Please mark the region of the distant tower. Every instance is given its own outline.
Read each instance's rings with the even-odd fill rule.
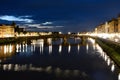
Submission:
[[[11,25],[12,26],[15,28],[16,28],[16,23],[13,21]]]

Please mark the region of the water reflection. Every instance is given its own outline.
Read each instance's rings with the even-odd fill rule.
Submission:
[[[64,42],[63,41],[62,37],[61,39],[60,37],[60,43]]]
[[[120,80],[120,72],[118,75],[118,80]]]
[[[40,53],[43,53],[44,47],[44,40],[42,39],[41,38],[38,42],[40,49]]]
[[[99,52],[100,57],[102,57],[104,59],[104,61],[106,61],[107,65],[110,66],[111,63],[113,63],[113,61],[110,58],[103,50],[98,44],[96,44],[96,48],[98,53]],[[113,69],[115,69],[115,67],[114,66],[112,67],[111,71],[113,71]],[[114,64],[113,65],[114,65]]]
[[[89,47],[87,43],[86,48],[87,53],[88,53]]]
[[[12,53],[13,47],[11,44],[9,45],[4,45],[4,54],[11,53]],[[2,49],[2,46],[1,47]]]
[[[31,43],[31,44],[33,47],[33,51],[35,51],[36,44],[36,40],[32,40]]]
[[[115,65],[113,63],[111,66],[111,71],[113,72],[115,69]]]
[[[94,51],[96,50],[96,46],[95,39],[89,38],[87,40],[88,42],[86,46],[87,53],[90,53],[88,51],[90,50],[91,53],[91,50],[95,50]],[[90,45],[90,48],[93,48],[91,49],[89,49],[89,48]],[[94,53],[93,51],[92,53]]]
[[[61,75],[62,71],[60,68],[56,68],[55,71],[55,73],[57,77]]]
[[[62,45],[59,45],[59,53],[63,52],[62,51]]]
[[[69,43],[68,49],[68,53],[70,53],[71,49],[71,45]]]
[[[74,77],[72,76],[77,77],[81,77],[81,76],[85,77],[88,75],[84,72],[79,71],[81,70],[72,69],[74,70],[66,69],[62,69],[58,67],[56,68],[51,67],[53,66],[40,67],[36,67],[32,64],[22,64],[24,65],[18,64],[5,64],[1,66],[0,65],[0,70],[3,69],[1,70],[8,71],[13,71],[13,70],[18,72],[21,71],[29,71],[27,70],[31,71],[44,72],[49,73],[47,74],[53,73],[58,77]]]
[[[49,45],[49,54],[53,53],[52,52],[52,45]]]
[[[78,44],[77,49],[79,54],[80,49],[80,45]]]
[[[109,57],[107,60],[107,65],[109,66],[111,61]]]
[[[94,61],[91,60],[96,60],[96,62],[98,61],[96,60],[96,55],[98,60],[99,59],[100,61],[103,61],[103,63],[105,63],[105,66],[107,66],[108,69],[109,69],[110,72],[112,73],[115,73],[115,71],[117,70],[117,67],[114,62],[111,59],[103,50],[97,43],[95,43],[95,40],[91,38],[87,38],[87,40],[84,40],[84,44],[82,44],[82,42],[79,42],[80,40],[79,39],[75,39],[66,40],[66,41],[71,41],[72,43],[69,43],[69,44],[61,44],[64,43],[64,42],[60,42],[65,40],[62,40],[62,38],[61,39],[57,39],[54,42],[52,38],[47,38],[47,39],[38,39],[38,40],[31,40],[31,43],[28,44],[27,42],[18,43],[18,44],[1,45],[0,47],[1,52],[0,52],[0,58],[3,56],[3,58],[11,57],[13,60],[10,59],[10,60],[8,60],[9,63],[2,63],[2,64],[0,64],[0,70],[9,71],[11,70],[11,71],[37,71],[37,72],[44,72],[48,74],[51,74],[54,73],[58,77],[71,77],[72,76],[76,77],[76,76],[78,77],[82,75],[82,76],[87,76],[87,74],[85,72],[82,72],[80,71],[81,68],[84,69],[83,71],[87,69],[84,69],[84,67],[88,69],[91,68],[90,71],[93,71],[94,75],[95,73],[94,70],[98,69],[100,67],[100,69],[103,69],[103,66],[102,66],[102,68],[101,68],[101,65],[99,63],[96,63],[94,64]],[[86,67],[86,64],[83,63],[84,62],[91,62],[92,66],[90,65],[89,68],[88,67]],[[69,66],[69,67],[64,69],[64,68],[61,68],[61,64],[63,66],[65,65],[65,66]],[[120,80],[120,74],[118,74],[119,73],[119,71],[117,72],[118,80]],[[69,68],[71,66],[71,64],[73,64],[72,66],[73,66],[73,69]],[[68,56],[68,55],[66,55],[66,53],[72,53]],[[62,55],[60,55],[56,53],[62,53]],[[57,64],[57,61],[60,62],[60,64]],[[40,65],[44,64],[44,67]],[[81,53],[81,54],[76,54],[76,53]],[[93,56],[95,57],[95,59],[93,59]],[[93,69],[93,67],[95,67],[96,69]],[[93,73],[88,71],[88,73]],[[99,64],[100,66],[98,67],[98,65],[97,64]],[[104,71],[107,68],[105,67]],[[74,61],[75,61],[75,65],[74,65]],[[75,42],[72,42],[72,41],[75,41]],[[22,62],[22,59],[24,59]],[[87,60],[87,59],[90,59],[90,60]],[[83,62],[81,62],[81,59]],[[98,68],[96,68],[96,65]],[[96,71],[96,74],[98,71]],[[23,61],[25,60],[26,62]],[[56,54],[54,54],[55,52]],[[51,56],[50,54],[52,54]],[[54,56],[55,58],[53,58]],[[77,60],[76,62],[75,60]],[[11,61],[10,63],[9,61]],[[13,63],[11,63],[13,61]],[[83,63],[82,65],[81,63]],[[36,63],[37,65],[35,65]],[[79,40],[79,41],[76,40]],[[65,42],[68,43],[68,42]],[[65,54],[65,57],[64,54]],[[18,64],[21,63],[21,64]],[[55,65],[55,66],[52,66]]]
[[[52,66],[47,66],[49,67],[46,67],[45,71],[48,73],[51,73],[52,71]]]
[[[47,41],[47,42],[50,46],[52,43],[52,38],[48,38]]]
[[[5,58],[10,57],[15,54],[15,45],[11,44],[7,45],[0,45],[0,59],[7,59]]]
[[[37,40],[31,40],[31,44],[27,44],[27,42],[23,42],[15,44],[3,45],[0,46],[0,52],[1,50],[0,54],[0,58],[4,58],[11,57],[13,54],[18,53],[19,53],[20,56],[30,56],[34,54],[32,53],[36,51],[37,48],[37,51],[39,46],[39,51],[40,53],[44,53],[44,48],[46,45],[45,46],[45,42],[46,44],[45,39],[39,39]],[[62,44],[64,40],[61,38],[59,40],[58,38],[58,43],[60,43],[56,45],[59,45],[59,47],[58,52],[61,53],[64,47],[65,46],[69,47],[68,48],[67,52],[70,53],[71,51],[71,46],[77,46],[78,54],[80,50],[80,45],[82,44],[78,44],[81,42],[76,40],[78,40],[81,38],[77,39],[74,40],[74,38],[69,40],[70,42],[71,40],[76,42],[72,42],[72,44],[64,44],[66,45]],[[46,41],[47,41],[48,53],[51,54],[53,49],[53,46],[55,45],[57,44],[55,44],[53,45],[52,42],[52,38],[47,38]]]
[[[111,59],[103,50],[99,45],[95,43],[94,38],[92,41],[92,38],[88,38],[89,41],[92,42],[92,43],[94,47],[93,48],[97,53],[106,63],[108,67],[110,67],[111,72],[116,72],[114,71],[118,69],[115,68],[118,68],[113,61],[112,59],[111,61]],[[89,49],[88,43],[86,46],[87,53]],[[120,80],[120,75],[117,76],[119,76],[118,79],[119,80]]]

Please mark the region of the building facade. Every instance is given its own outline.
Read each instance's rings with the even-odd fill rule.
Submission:
[[[114,33],[118,32],[118,20],[117,19],[113,19],[109,21],[108,22],[109,27],[108,30],[109,28],[109,33]]]
[[[120,34],[120,14],[117,19],[118,19],[118,31]]]
[[[120,17],[116,18],[118,19],[112,19],[96,27],[95,30],[96,33],[120,33]]]
[[[14,37],[14,32],[15,34],[14,30],[14,26],[9,25],[5,25],[1,24],[0,27],[0,38],[13,37]]]

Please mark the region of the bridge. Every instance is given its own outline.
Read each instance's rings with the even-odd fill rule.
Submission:
[[[79,39],[84,42],[86,39],[87,38],[90,36],[79,36],[75,34],[56,34],[58,35],[54,35],[42,36],[38,37],[44,39],[45,43],[47,43],[47,39],[50,38],[54,38],[52,39],[57,38],[55,39],[59,38],[62,38],[63,42],[62,40],[62,45],[69,45],[68,39]]]

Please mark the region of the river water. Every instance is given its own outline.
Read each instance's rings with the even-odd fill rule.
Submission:
[[[28,79],[34,80],[32,79],[41,80],[120,80],[120,76],[119,72],[120,72],[119,68],[117,66],[95,41],[94,39],[90,38],[89,38],[82,40],[79,38],[72,38],[65,40],[65,41],[59,38],[57,39],[47,38],[49,39],[40,39],[36,40],[26,41],[20,43],[14,44],[0,45],[0,77],[4,79],[13,80],[19,80],[17,79],[24,80],[30,80]]]

